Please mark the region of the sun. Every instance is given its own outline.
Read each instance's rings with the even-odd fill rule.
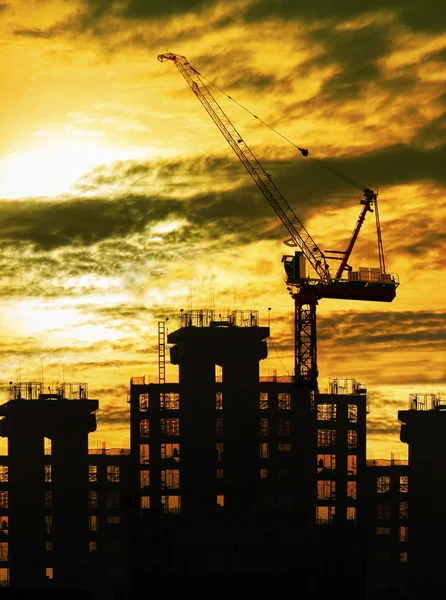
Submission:
[[[10,153],[0,160],[0,198],[8,199],[43,196],[52,197],[72,191],[73,186],[80,177],[96,167],[111,163],[115,161],[142,158],[142,152],[135,148],[125,149],[89,140],[80,140],[67,138],[47,139],[25,150]]]

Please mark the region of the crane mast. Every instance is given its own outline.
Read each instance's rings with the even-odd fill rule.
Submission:
[[[294,371],[296,384],[308,386],[314,393],[318,391],[316,316],[316,307],[320,298],[330,298],[390,302],[395,298],[398,281],[397,275],[385,274],[385,267],[380,224],[377,206],[377,194],[363,187],[364,197],[362,209],[346,251],[333,253],[341,254],[341,262],[334,278],[331,274],[325,253],[321,250],[263,168],[202,80],[198,71],[192,67],[184,56],[168,52],[157,56],[160,62],[170,61],[174,63],[272,207],[286,228],[291,237],[284,242],[287,246],[300,248],[294,255],[285,255],[282,259],[286,275],[287,288],[295,303],[294,326]],[[380,268],[378,273],[355,273],[347,264],[367,212],[373,212],[372,204],[375,208]],[[302,256],[312,266],[318,277],[312,278],[306,276]],[[348,271],[348,279],[342,278],[344,271]],[[307,155],[308,151],[299,148],[303,155]]]

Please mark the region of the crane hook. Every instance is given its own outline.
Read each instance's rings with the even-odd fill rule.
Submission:
[[[308,156],[309,152],[308,149],[306,149],[298,147],[298,148],[301,152],[304,157]]]

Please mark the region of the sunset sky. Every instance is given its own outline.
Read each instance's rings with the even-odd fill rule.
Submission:
[[[1,329],[0,394],[6,402],[8,382],[43,381],[47,387],[64,382],[87,382],[90,396],[99,400],[98,431],[90,437],[90,446],[129,447],[128,398],[130,377],[145,375],[148,382],[158,382],[158,322],[167,319],[169,332],[177,328],[180,309],[259,310],[261,326],[271,324],[268,359],[261,363],[262,375],[290,375],[293,369],[293,303],[284,285],[281,257],[291,251],[283,244],[288,232],[172,62],[159,63],[157,55],[170,51],[184,56],[209,82],[210,91],[322,249],[345,249],[360,211],[361,190],[332,172],[377,190],[387,271],[400,276],[396,299],[391,304],[322,300],[318,307],[319,390],[326,392],[330,378],[353,378],[368,389],[368,458],[406,458],[408,447],[400,442],[397,411],[408,407],[409,393],[434,393],[446,400],[445,353],[445,301],[446,131],[445,104],[446,10],[440,0],[376,0],[370,4],[356,0],[300,2],[293,0],[3,0],[0,4],[1,79],[0,193]],[[367,217],[349,263],[354,267],[379,267],[374,215]],[[166,381],[177,381],[177,368],[167,363]],[[291,142],[310,151],[305,159]]]

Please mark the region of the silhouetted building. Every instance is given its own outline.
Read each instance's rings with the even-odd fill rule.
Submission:
[[[0,407],[0,435],[8,438],[8,480],[7,491],[3,492],[7,505],[4,509],[8,516],[8,542],[2,542],[3,557],[6,548],[11,587],[18,589],[44,589],[48,584],[48,579],[53,579],[53,585],[63,589],[87,589],[86,566],[89,557],[88,506],[88,434],[96,428],[95,412],[99,401],[88,399],[86,384],[69,384],[62,386],[55,392],[43,393],[41,384],[19,383],[9,387],[10,400]],[[45,452],[45,438],[51,442],[51,454]]]
[[[367,534],[367,570],[368,590],[371,598],[379,597],[388,591],[403,593],[406,589],[408,560],[408,508],[409,472],[407,460],[383,459],[367,460],[366,478],[365,482],[366,488],[365,498],[367,503],[365,507],[368,521]]]
[[[270,329],[258,325],[257,311],[235,311],[227,317],[214,320],[212,311],[190,311],[182,315],[182,327],[167,336],[171,347],[171,362],[179,366],[179,383],[146,384],[144,378],[133,378],[131,382],[131,453],[140,478],[139,500],[145,526],[142,530],[136,555],[144,556],[144,547],[152,558],[144,563],[156,574],[218,573],[227,577],[282,574],[292,576],[299,573],[311,590],[316,590],[324,579],[333,587],[340,570],[347,574],[352,590],[364,585],[363,523],[359,500],[363,484],[366,452],[365,433],[366,412],[365,391],[358,383],[335,380],[330,394],[312,394],[309,388],[295,385],[294,379],[265,381],[259,377],[259,362],[267,356],[266,340]],[[337,557],[323,558],[328,549],[336,553]],[[338,552],[341,542],[345,553]]]
[[[409,470],[408,513],[408,557],[410,585],[414,598],[446,598],[446,582],[443,571],[446,560],[446,514],[442,506],[446,491],[446,404],[441,404],[439,398],[434,394],[411,394],[409,398],[409,410],[398,410],[398,417],[401,422],[400,440],[408,444]]]
[[[328,594],[333,587],[346,593],[363,594],[365,589],[365,555],[364,546],[365,540],[366,514],[364,508],[364,485],[366,465],[366,417],[367,413],[366,390],[357,380],[342,379],[331,379],[329,386],[329,393],[314,395],[314,410],[316,422],[315,434],[317,447],[312,466],[317,469],[317,482],[316,497],[312,499],[317,527],[314,556],[319,565],[316,575],[318,583],[324,586]]]
[[[130,567],[131,537],[131,500],[130,495],[134,478],[131,468],[130,451],[123,449],[108,449],[104,447],[96,451],[90,450],[89,456],[88,475],[89,548],[88,577],[89,587],[93,589],[118,591],[126,588],[128,584],[128,574]]]
[[[130,449],[88,450],[88,434],[95,430],[98,401],[88,399],[87,384],[66,384],[44,394],[42,383],[10,384],[8,401],[0,407],[0,435],[8,438],[8,456],[0,457],[0,568],[12,591],[42,590],[45,594],[94,591],[139,598],[141,586],[157,592],[167,583],[170,591],[204,593],[214,586],[228,594],[239,584],[254,586],[266,593],[295,591],[313,599],[335,594],[357,598],[430,597],[444,593],[441,571],[446,523],[440,504],[445,485],[446,444],[444,434],[446,409],[434,395],[411,395],[409,411],[399,411],[402,441],[409,443],[409,465],[400,461],[366,461],[367,390],[354,379],[331,379],[326,393],[313,393],[309,387],[297,385],[293,377],[260,377],[260,361],[266,358],[269,328],[259,326],[257,311],[237,311],[215,319],[214,311],[189,311],[181,314],[181,327],[168,335],[171,363],[178,366],[178,383],[164,382],[164,364],[159,364],[160,383],[146,383],[144,376],[130,379]],[[164,327],[159,329],[160,361],[165,355]]]

